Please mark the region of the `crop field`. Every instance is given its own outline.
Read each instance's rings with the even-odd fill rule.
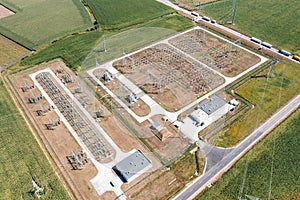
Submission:
[[[33,66],[43,62],[45,62],[59,57],[66,61],[73,69],[77,68],[85,58],[92,50],[100,40],[102,33],[95,31],[86,33],[73,35],[64,39],[57,41],[47,48],[41,50],[37,52],[28,58],[22,61],[21,64],[23,66]]]
[[[296,54],[300,54],[300,39],[299,41],[300,29],[296,25],[300,16],[299,10],[300,6],[299,2],[296,0],[287,1],[277,0],[266,0],[262,1],[256,0],[251,1],[241,0],[238,3],[234,28],[252,36],[277,46],[280,48],[290,51]],[[210,16],[220,22],[225,24],[231,21],[233,13],[233,4],[231,0],[223,0],[215,3],[204,5],[202,11],[204,14]]]
[[[8,92],[4,85],[2,78],[0,80],[0,122],[1,126],[0,131],[0,139],[1,143],[0,148],[0,158],[1,162],[0,169],[0,193],[1,199],[36,199],[30,191],[33,189],[32,178],[36,180],[40,186],[44,188],[45,194],[42,195],[43,199],[69,199],[68,195],[61,183],[57,178],[53,170],[37,142],[28,128],[23,118],[12,101]]]
[[[217,183],[197,197],[198,200],[223,199],[233,200],[238,199],[239,195],[244,199],[246,194],[263,199],[274,199],[278,200],[295,199],[300,199],[300,189],[298,181],[300,174],[298,163],[300,162],[299,152],[300,144],[299,140],[300,120],[300,110],[297,111],[282,124],[273,131],[260,143],[249,152],[228,171]]]
[[[84,7],[79,1],[71,0],[62,1],[58,0],[47,1],[39,0],[20,1],[14,0],[3,0],[1,3],[17,13],[13,15],[0,20],[0,32],[9,38],[20,43],[30,49],[37,49],[43,45],[68,34],[89,29],[92,25],[90,18]]]
[[[297,74],[300,74],[300,69],[296,63],[290,62],[285,63],[278,63],[275,68],[274,75],[270,78],[267,79],[266,76],[269,72],[269,68],[263,71],[253,77],[248,81],[240,87],[236,89],[237,93],[252,103],[256,107],[251,109],[229,127],[226,128],[214,137],[212,140],[215,144],[225,147],[229,147],[234,145],[241,140],[263,121],[265,120],[281,106],[285,104],[288,100],[298,93],[300,89],[300,80]]]
[[[179,32],[181,32],[187,29],[192,27],[194,24],[191,20],[185,17],[181,16],[177,14],[171,14],[173,15],[168,15],[163,17],[152,20],[144,25],[146,27],[153,27],[169,29]]]
[[[1,51],[0,58],[0,66],[5,66],[11,63],[25,55],[29,53],[29,51],[23,47],[17,44],[1,35],[0,36],[0,53]]]
[[[140,1],[132,0],[124,0],[120,1],[116,0],[100,0],[96,1],[90,0],[84,0],[89,6],[98,22],[101,28],[108,29],[118,29],[145,22],[149,20],[157,18],[162,16],[168,14],[175,12],[174,10],[164,5],[153,0],[138,0]]]

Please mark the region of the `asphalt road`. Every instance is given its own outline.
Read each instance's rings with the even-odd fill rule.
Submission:
[[[174,200],[185,200],[194,198],[200,192],[215,179],[219,176],[229,168],[241,157],[259,141],[263,138],[272,130],[277,126],[285,119],[294,111],[300,106],[300,95],[299,95],[293,99],[280,109],[270,118],[267,121],[254,131],[244,140],[237,146],[226,156],[218,163],[203,175],[195,180],[175,197]]]
[[[250,41],[251,37],[245,35],[227,27],[217,23],[213,24],[210,22],[203,20],[201,16],[200,17],[199,21],[201,20],[204,24],[206,23],[212,25],[213,25],[219,28],[240,38],[246,40]],[[192,18],[191,12],[178,6],[174,4],[168,0],[155,0],[170,7],[176,10],[191,16]],[[288,56],[284,56],[277,51],[280,50],[273,47],[271,48],[266,48],[267,49],[268,49],[274,53],[275,54],[285,57],[285,58],[294,62],[300,64],[300,62],[293,59],[292,56],[286,57]],[[263,46],[257,44],[257,47],[265,48]]]

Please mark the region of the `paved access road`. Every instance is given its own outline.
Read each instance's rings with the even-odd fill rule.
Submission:
[[[260,140],[265,137],[265,136],[285,119],[294,111],[300,106],[300,94],[293,99],[286,105],[280,109],[270,118],[263,124],[254,131],[244,140],[237,146],[226,156],[218,163],[203,175],[195,180],[187,187],[174,198],[174,200],[185,200],[193,198],[215,179],[219,176],[229,168],[241,157],[250,149]]]
[[[227,27],[217,23],[213,24],[210,22],[204,20],[200,17],[199,22],[201,19],[201,22],[205,24],[209,24],[215,26],[220,29],[233,35],[234,35],[239,38],[250,41],[251,37],[245,35]],[[191,12],[178,6],[174,4],[168,0],[155,0],[170,7],[185,14],[190,15],[192,18]],[[273,47],[269,49],[267,48],[265,48],[269,50],[274,53],[271,55],[276,54],[285,57],[285,58],[294,62],[300,64],[300,62],[293,59],[292,60],[292,56],[286,57],[288,56],[284,56],[277,51],[280,50]],[[262,46],[258,44],[256,44],[257,46],[257,48],[262,48]]]

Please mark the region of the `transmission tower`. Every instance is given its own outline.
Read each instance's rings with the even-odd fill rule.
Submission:
[[[133,58],[129,56],[128,57],[131,61],[131,72],[133,73],[135,69],[135,62],[134,58]]]
[[[100,63],[99,65],[98,60],[96,57],[96,68],[101,66],[100,65]]]
[[[123,57],[122,62],[122,63],[123,68],[126,64],[126,59],[125,54],[126,56],[125,50],[123,47],[122,52]]]
[[[237,10],[238,0],[233,0],[233,15],[231,24],[234,25],[235,25],[236,12]]]
[[[201,2],[199,2],[198,6],[197,4],[197,9],[200,10],[201,10]]]
[[[104,51],[106,54],[107,50],[106,47],[106,43],[104,35],[102,35],[102,39]]]
[[[274,74],[276,63],[279,61],[277,57],[276,57],[270,66],[270,69],[267,75],[268,78],[272,77]]]
[[[202,43],[205,44],[206,44],[206,31],[205,27],[203,27],[202,38]]]

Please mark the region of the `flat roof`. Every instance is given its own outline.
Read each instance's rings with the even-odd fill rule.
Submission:
[[[198,106],[197,107],[197,108],[202,110],[209,115],[213,113],[219,109],[226,104],[227,104],[227,101],[219,96],[215,95],[213,95],[213,96]]]
[[[151,161],[139,150],[138,150],[133,153],[116,164],[113,168],[114,171],[116,172],[123,182],[129,182],[129,180],[135,176],[137,175],[135,174],[141,173],[145,170],[151,166]]]

